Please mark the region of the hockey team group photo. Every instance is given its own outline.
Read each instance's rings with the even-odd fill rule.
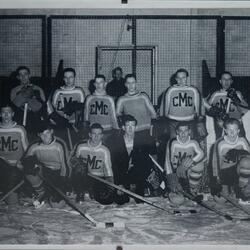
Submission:
[[[1,47],[0,92],[0,216],[2,222],[0,226],[0,244],[194,244],[249,244],[250,198],[250,99],[249,48],[248,41],[250,16],[224,16],[198,11],[196,15],[111,15],[87,15],[55,15],[56,11],[44,10],[45,15],[13,15],[11,11],[1,14],[0,23]]]

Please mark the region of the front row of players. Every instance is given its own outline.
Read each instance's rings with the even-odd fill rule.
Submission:
[[[151,190],[160,189],[160,181],[155,178],[149,182],[153,172],[157,175],[149,156],[157,153],[154,139],[148,134],[135,133],[137,124],[137,120],[132,115],[124,115],[122,123],[122,130],[108,137],[104,146],[103,141],[104,131],[101,125],[97,123],[91,124],[88,141],[79,142],[69,155],[66,144],[54,136],[54,132],[51,126],[46,122],[39,124],[38,136],[39,140],[28,146],[25,129],[13,122],[14,113],[10,107],[3,107],[1,111],[2,122],[0,126],[0,134],[3,139],[1,147],[9,147],[8,154],[1,155],[0,174],[1,191],[5,193],[15,186],[20,180],[25,179],[27,184],[23,190],[24,194],[28,190],[27,185],[31,188],[32,192],[36,194],[37,205],[47,200],[53,206],[62,202],[62,198],[44,182],[43,178],[47,179],[65,193],[73,188],[77,201],[83,200],[85,192],[89,192],[90,196],[102,204],[110,204],[114,202],[118,204],[123,204],[129,201],[129,197],[123,193],[117,191],[95,181],[89,177],[88,173],[105,179],[143,196],[145,188],[149,187]],[[224,122],[224,136],[214,144],[210,161],[212,168],[210,189],[214,195],[222,192],[229,194],[235,193],[237,197],[246,200],[250,200],[250,148],[245,138],[239,137],[240,127],[238,120],[231,118]],[[205,160],[204,153],[198,142],[191,137],[191,130],[188,122],[179,122],[176,128],[177,137],[168,142],[165,156],[164,177],[167,187],[164,191],[171,200],[172,194],[181,195],[183,190],[195,196],[199,193],[200,184],[204,172]],[[7,202],[14,201],[17,197],[14,191]]]

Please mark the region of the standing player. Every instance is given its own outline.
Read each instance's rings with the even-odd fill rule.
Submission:
[[[186,190],[195,196],[198,192],[199,186],[203,172],[204,168],[204,152],[200,147],[198,142],[190,138],[191,134],[190,124],[187,122],[180,122],[176,128],[176,139],[174,139],[168,143],[166,151],[165,169],[166,175],[167,184],[170,191],[174,193],[178,193],[178,185],[180,189],[181,188],[188,189]],[[169,196],[171,202],[171,192]]]
[[[248,105],[240,92],[231,87],[233,83],[233,78],[230,72],[225,71],[221,75],[220,79],[220,83],[222,88],[220,90],[216,91],[208,98],[207,102],[209,111],[207,113],[214,117],[214,121],[216,137],[217,138],[221,137],[223,129],[223,121],[227,118],[234,118],[240,121],[240,127],[242,135],[244,135],[244,130],[242,124],[242,117],[246,111],[246,109],[242,108],[240,105],[246,106],[247,108]]]
[[[214,148],[213,155],[212,163],[213,169],[213,176],[218,183],[222,186],[222,191],[226,194],[230,194],[235,192],[238,196],[244,200],[250,200],[250,149],[249,144],[244,137],[239,137],[240,131],[240,122],[236,119],[230,118],[224,122],[224,136],[217,141]]]
[[[78,122],[77,120],[78,118],[76,112],[78,111],[82,111],[85,97],[85,94],[82,88],[80,87],[75,86],[75,81],[76,73],[74,69],[72,68],[67,68],[63,70],[63,75],[64,85],[55,91],[52,97],[51,103],[54,109],[55,110],[50,110],[50,114],[54,111],[62,117],[67,118],[69,122],[69,123],[74,124]]]
[[[43,175],[47,179],[48,179],[56,186],[60,189],[65,192],[65,187],[64,182],[66,177],[70,175],[70,170],[68,169],[67,162],[68,152],[64,142],[60,140],[55,138],[53,134],[53,130],[49,124],[44,122],[45,123],[41,123],[38,129],[38,135],[40,140],[30,145],[23,159],[22,158],[22,163],[26,177],[33,187],[37,193],[38,197],[38,201],[40,202],[44,199],[49,198],[50,204],[61,201],[61,197],[53,191],[49,190],[37,174],[35,168],[37,164],[39,173]]]
[[[76,145],[73,153],[70,160],[71,165],[74,162],[78,162],[78,166],[76,163],[74,169],[72,166],[72,181],[75,190],[77,194],[77,201],[80,201],[80,198],[86,190],[87,188],[91,195],[92,193],[95,199],[102,204],[111,204],[114,200],[114,192],[103,184],[96,181],[85,175],[88,173],[103,178],[110,182],[114,182],[112,166],[110,156],[110,152],[108,148],[102,144],[103,134],[103,129],[101,125],[97,123],[95,123],[90,126],[89,139],[87,142],[81,142]]]
[[[125,86],[127,87],[128,91],[125,95],[120,97],[117,102],[116,112],[117,116],[126,115],[132,115],[137,121],[136,131],[141,133],[142,134],[149,134],[149,133],[151,126],[151,119],[156,119],[156,113],[153,106],[148,97],[145,93],[140,92],[137,90],[136,77],[132,74],[128,74],[125,78]]]
[[[195,125],[194,123],[203,119],[202,115],[201,106],[201,97],[200,93],[197,88],[192,86],[188,86],[187,79],[189,75],[187,69],[178,69],[175,74],[175,79],[177,84],[170,87],[164,92],[161,103],[160,108],[160,116],[167,118],[167,134],[170,139],[175,138],[176,134],[175,133],[177,124],[181,121],[185,121],[190,123],[191,133],[192,131],[192,138],[197,132],[197,137],[203,137],[206,135],[206,131],[195,131]],[[203,127],[205,128],[205,124]]]
[[[104,129],[104,133],[107,135],[111,134],[112,130],[116,130],[119,129],[116,117],[115,110],[115,106],[114,101],[112,97],[107,95],[105,90],[106,84],[105,80],[105,76],[101,75],[97,75],[95,78],[94,87],[95,85],[95,91],[93,94],[86,97],[84,113],[84,120],[85,122],[89,122],[91,124],[95,123],[99,123],[103,128]]]
[[[25,66],[21,66],[16,70],[17,74],[17,78],[21,84],[15,87],[11,91],[10,98],[12,103],[14,104],[17,123],[27,126],[27,131],[34,132],[34,124],[38,124],[41,120],[47,118],[46,111],[45,98],[44,91],[40,87],[35,85],[31,83],[30,78],[30,69]],[[24,117],[25,107],[27,110],[27,121],[25,121],[25,115]]]

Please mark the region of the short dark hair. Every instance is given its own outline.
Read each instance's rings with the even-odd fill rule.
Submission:
[[[105,82],[106,79],[104,75],[103,74],[99,74],[95,76],[94,80],[96,81],[97,78],[102,78]]]
[[[51,130],[52,129],[52,125],[48,122],[47,121],[44,121],[40,122],[37,126],[37,130],[36,128],[37,134],[38,134],[42,133],[47,130]]]
[[[13,111],[11,112],[14,112],[14,110],[12,106],[8,104],[1,106],[0,111],[3,111],[1,110],[5,108],[9,108]]]
[[[26,66],[20,66],[16,69],[16,73],[19,74],[19,71],[23,70],[27,70],[30,75],[30,69]]]
[[[125,126],[126,122],[134,121],[136,126],[137,124],[137,120],[134,116],[127,114],[129,115],[124,115],[121,117],[122,121],[122,125]]]
[[[94,129],[101,129],[103,133],[104,128],[103,130],[103,127],[98,123],[95,123],[91,124],[89,131],[91,132],[93,128]]]
[[[224,74],[226,74],[230,75],[231,78],[233,78],[233,76],[231,72],[227,71],[223,71],[220,75],[220,80]]]
[[[122,73],[123,72],[122,68],[118,66],[119,67],[117,67],[112,70],[112,74],[113,78],[116,71],[120,71]]]
[[[181,68],[177,70],[174,75],[175,75],[175,79],[176,78],[178,73],[185,73],[188,78],[189,74],[187,70],[183,68]]]
[[[134,78],[136,81],[136,76],[133,74],[127,74],[125,77],[125,82],[126,82],[128,78]]]
[[[238,126],[239,129],[240,127],[240,123],[237,119],[233,118],[228,118],[230,119],[225,120],[223,124],[224,129],[226,129],[229,124],[233,125],[234,124]]]
[[[189,128],[190,130],[191,127],[189,122],[185,121],[182,121],[178,123],[176,127],[176,132],[180,127],[184,127],[184,126]]]
[[[73,72],[75,78],[76,74],[75,69],[68,67],[70,68],[65,68],[63,71],[63,77],[65,73],[66,72]]]

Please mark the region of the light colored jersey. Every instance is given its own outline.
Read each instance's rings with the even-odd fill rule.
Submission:
[[[151,125],[151,119],[155,119],[156,117],[156,113],[153,106],[148,97],[145,93],[138,92],[138,93],[132,95],[128,94],[128,93],[123,96],[120,97],[117,102],[116,112],[117,116],[124,115],[131,115],[135,117],[137,121],[137,124],[136,131],[142,131],[140,130],[150,129]]]
[[[25,128],[15,123],[13,123],[13,125],[6,127],[0,124],[0,157],[7,161],[10,165],[16,165],[17,161],[20,160],[26,150],[28,146],[27,136]]]
[[[65,148],[65,144],[62,143],[58,140],[54,139],[49,145],[46,145],[41,142],[36,142],[30,145],[27,151],[26,155],[29,156],[35,155],[39,161],[44,165],[42,166],[49,168],[53,170],[60,170],[60,175],[62,176],[66,176],[67,172],[67,149]]]
[[[101,177],[113,177],[113,174],[111,161],[110,152],[108,148],[100,143],[99,145],[94,147],[90,145],[89,141],[85,143],[80,143],[76,145],[75,152],[75,156],[84,160],[82,161],[87,163],[88,172],[94,175]]]
[[[195,164],[201,162],[204,158],[204,153],[202,149],[200,147],[198,142],[194,140],[190,140],[186,143],[184,144],[180,142],[176,139],[174,139],[168,143],[166,151],[165,164],[165,169],[168,174],[170,173],[177,168],[183,158],[187,157],[192,159],[195,163]]]
[[[208,100],[208,104],[213,106],[215,105],[222,109],[226,112],[227,110],[228,105],[230,105],[228,110],[228,114],[230,118],[241,119],[243,113],[241,108],[236,105],[232,102],[229,103],[230,98],[227,97],[227,91],[226,91],[222,89],[218,91],[215,91]],[[236,91],[236,93],[239,99],[243,102],[242,104],[246,106],[248,105],[244,102],[242,94],[238,91]]]
[[[53,112],[54,109],[60,116],[65,117],[65,115],[62,109],[69,103],[76,101],[80,103],[84,103],[85,95],[85,94],[82,88],[81,87],[77,87],[75,86],[71,88],[66,88],[63,86],[58,89],[55,92],[52,97],[51,103],[52,105],[52,107],[48,105],[48,112],[49,114]],[[67,117],[70,123],[75,123],[76,118],[76,114],[73,113],[70,117]],[[53,106],[53,110],[49,110],[52,108]]]
[[[115,113],[115,106],[113,98],[110,96],[106,95],[106,93],[102,94],[93,93],[93,94],[86,97],[84,113],[84,121],[89,121],[91,125],[92,124],[95,123],[99,123],[103,128],[106,131],[113,129],[119,129]]]
[[[237,162],[228,161],[225,157],[226,153],[231,149],[242,149],[248,151],[250,154],[250,150],[249,145],[245,138],[241,137],[240,137],[233,143],[227,140],[225,135],[224,138],[220,141],[218,142],[217,151],[217,157],[219,161],[219,169],[223,169],[228,168],[235,165],[236,163]]]
[[[201,115],[201,99],[199,91],[195,87],[191,86],[184,86],[174,85],[167,89],[163,95],[163,96],[160,108],[160,115],[177,121],[190,121],[195,119],[195,117]]]

